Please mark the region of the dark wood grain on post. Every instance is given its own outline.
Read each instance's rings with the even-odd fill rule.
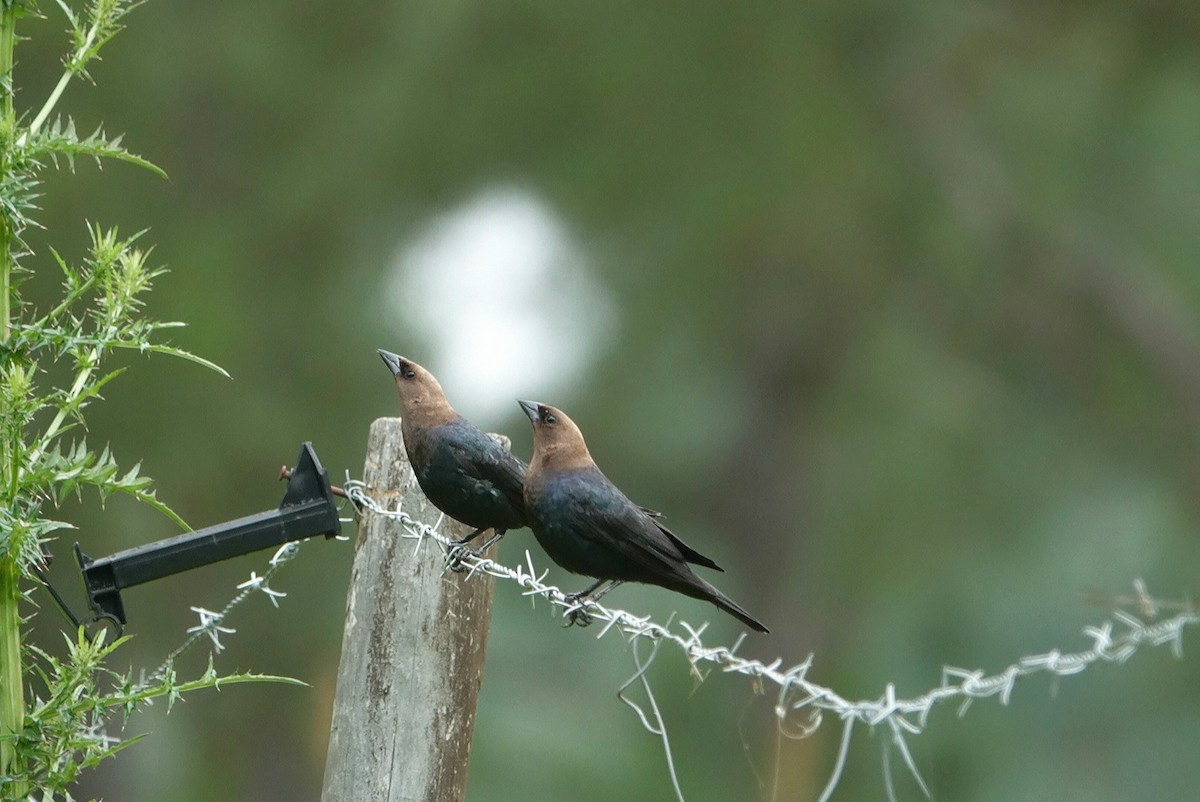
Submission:
[[[322,798],[323,802],[451,802],[464,799],[475,713],[485,659],[494,580],[482,575],[470,577],[445,571],[443,551],[434,543],[403,539],[399,521],[367,513],[360,523],[346,612],[346,619]],[[391,510],[401,501],[405,511],[415,519],[433,526],[441,516],[420,491],[404,451],[399,418],[376,419],[370,431],[364,475],[369,495]],[[470,530],[446,518],[439,531],[455,538]]]

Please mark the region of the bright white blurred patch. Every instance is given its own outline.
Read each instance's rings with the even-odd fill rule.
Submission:
[[[432,222],[425,230],[398,249],[387,295],[388,318],[397,321],[397,340],[385,346],[427,366],[438,378],[455,408],[481,425],[500,420],[512,413],[517,398],[566,403],[569,390],[612,336],[616,315],[611,297],[594,278],[581,250],[549,207],[530,192],[513,188],[490,188]],[[417,331],[427,351],[417,352],[403,341],[401,331]]]

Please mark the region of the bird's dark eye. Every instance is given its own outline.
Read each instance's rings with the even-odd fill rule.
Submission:
[[[547,424],[553,424],[556,422],[556,418],[553,414],[548,411],[542,413],[542,421]]]
[[[403,377],[407,379],[411,379],[415,377],[415,371],[409,369],[405,369],[402,373]]]

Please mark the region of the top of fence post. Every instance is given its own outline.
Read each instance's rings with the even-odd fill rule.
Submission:
[[[443,553],[432,541],[401,539],[402,521],[368,513],[361,520],[355,551],[322,797],[322,802],[390,802],[394,800],[434,800],[449,802],[465,799],[468,762],[478,695],[482,680],[494,582],[490,576],[470,580],[446,571]],[[377,419],[371,427],[363,477],[372,496],[392,510],[401,504],[411,519],[435,527],[452,538],[467,534],[467,528],[443,516],[422,495],[404,450],[399,418]]]

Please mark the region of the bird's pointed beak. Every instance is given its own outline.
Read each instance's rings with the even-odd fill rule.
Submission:
[[[539,403],[525,400],[518,400],[518,404],[523,410],[531,421],[535,423],[539,420],[539,411],[538,413]]]
[[[401,371],[404,358],[394,353],[382,349],[378,349],[378,353],[394,376]]]

